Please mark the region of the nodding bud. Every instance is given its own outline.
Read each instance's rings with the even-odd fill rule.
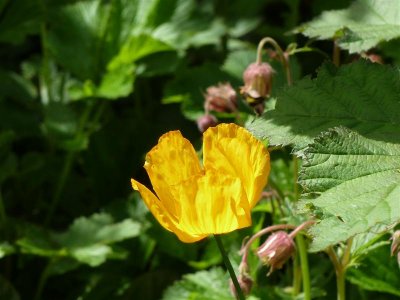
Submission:
[[[253,281],[250,276],[243,274],[241,274],[237,277],[239,285],[244,295],[248,295],[250,294],[253,283]],[[229,282],[229,284],[231,293],[236,299],[237,297],[237,292],[232,280],[231,278]]]
[[[233,112],[237,110],[237,98],[236,91],[232,87],[230,83],[220,83],[216,86],[211,86],[206,89],[206,93],[204,94],[205,100],[205,106],[207,112],[209,110],[219,112]]]
[[[243,80],[245,85],[241,88],[240,93],[245,97],[247,102],[251,105],[255,105],[264,102],[265,98],[269,96],[271,90],[272,84],[272,78],[274,71],[272,67],[267,63],[251,63],[243,73]]]
[[[217,125],[218,121],[216,117],[212,115],[208,114],[206,114],[197,119],[197,124],[198,128],[201,133],[205,132],[209,127],[212,127]]]
[[[277,231],[269,236],[267,240],[257,249],[257,254],[262,262],[266,265],[270,266],[270,270],[268,274],[269,275],[275,270],[281,268],[290,257],[294,254],[295,250],[295,245],[293,239],[286,232],[282,231]]]
[[[391,249],[391,256],[395,256],[393,255],[400,253],[400,230],[398,230],[394,232],[391,238],[392,242]]]

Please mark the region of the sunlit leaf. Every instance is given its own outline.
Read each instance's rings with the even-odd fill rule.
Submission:
[[[313,237],[313,242],[311,246],[311,251],[319,251],[345,240],[357,234],[366,232],[377,225],[389,225],[400,220],[400,145],[367,139],[356,133],[344,128],[336,128],[325,133],[318,137],[304,150],[304,161],[301,171],[300,182],[304,189],[303,198],[310,198],[302,200],[301,207],[308,209],[311,213],[319,212],[321,221],[311,228],[310,232]]]
[[[275,109],[266,113],[263,117],[250,122],[247,126],[258,138],[268,138],[271,145],[286,145],[293,144],[298,148],[303,148],[308,144],[321,132],[333,127],[342,125],[357,131],[367,137],[388,142],[400,142],[399,130],[400,126],[400,90],[399,71],[391,67],[369,63],[364,60],[337,68],[326,63],[320,70],[316,79],[305,78],[279,93]]]
[[[162,299],[165,300],[187,300],[191,299],[206,300],[204,299],[215,300],[232,299],[232,296],[229,291],[228,277],[226,273],[219,268],[215,268],[208,271],[202,271],[192,274],[185,275],[182,280],[177,282],[166,290]]]
[[[397,0],[387,0],[383,1],[375,0],[357,0],[347,9],[323,12],[320,16],[310,22],[304,24],[296,29],[296,32],[300,32],[310,38],[327,39],[338,38],[338,43],[341,48],[348,49],[350,53],[365,51],[375,46],[380,42],[389,40],[400,36],[400,6]]]

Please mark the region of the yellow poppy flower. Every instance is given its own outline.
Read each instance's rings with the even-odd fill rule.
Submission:
[[[235,124],[221,124],[215,127],[211,127],[203,134],[203,156],[204,166],[201,166],[199,160],[193,147],[189,141],[183,137],[179,131],[172,131],[161,136],[158,143],[146,156],[145,168],[149,176],[155,193],[134,179],[131,180],[133,189],[139,191],[145,203],[154,216],[164,228],[176,234],[181,241],[189,243],[198,241],[212,234],[219,234],[226,233],[251,225],[251,216],[250,211],[260,199],[261,193],[267,182],[270,169],[269,154],[262,143],[255,138],[245,129]]]

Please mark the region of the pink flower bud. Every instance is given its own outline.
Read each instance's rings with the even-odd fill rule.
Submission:
[[[391,256],[393,256],[400,253],[400,230],[398,230],[394,232],[391,238],[392,242],[391,249]]]
[[[270,266],[269,276],[274,270],[282,268],[285,262],[292,256],[295,251],[295,245],[293,239],[286,232],[282,231],[278,231],[270,235],[266,241],[257,249],[257,254],[263,263]]]
[[[250,294],[253,283],[253,280],[248,276],[244,274],[242,274],[238,276],[238,279],[239,285],[244,295],[248,295]],[[233,279],[230,279],[229,284],[232,296],[233,295],[236,299],[237,297],[237,292],[232,280]]]
[[[256,104],[263,102],[265,98],[269,96],[271,90],[272,84],[272,78],[274,71],[271,66],[267,63],[253,63],[248,66],[243,75],[243,80],[245,85],[241,89],[241,94],[246,97],[246,101],[251,105]]]
[[[220,112],[233,112],[237,110],[237,100],[236,91],[232,87],[230,83],[221,83],[216,86],[212,86],[208,87],[204,96],[206,101],[205,106],[207,111],[208,110]]]
[[[212,115],[208,114],[206,114],[197,119],[197,124],[198,128],[201,133],[205,132],[209,127],[212,127],[217,125],[218,121],[216,117]]]

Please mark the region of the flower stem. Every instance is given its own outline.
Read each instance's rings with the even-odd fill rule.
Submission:
[[[340,49],[338,45],[336,40],[334,40],[333,43],[333,61],[334,65],[338,67],[340,64]]]
[[[342,265],[343,259],[341,262],[339,259],[336,253],[333,248],[334,247],[328,247],[326,251],[331,260],[333,265],[334,265],[336,275],[337,289],[337,300],[345,300],[345,273],[346,267]],[[347,248],[346,251],[347,253]]]
[[[1,191],[1,188],[0,190],[0,224],[3,226],[5,226],[7,220],[7,216],[5,210],[3,199]]]
[[[304,300],[310,300],[311,298],[311,287],[309,269],[308,258],[306,246],[304,239],[304,237],[300,234],[296,236],[296,242],[300,258],[300,265],[301,269],[303,286]]]
[[[38,300],[42,299],[42,295],[43,289],[50,274],[50,269],[54,261],[54,259],[50,259],[42,272],[38,283],[35,295],[34,300]]]
[[[214,235],[214,237],[217,243],[219,250],[220,251],[225,265],[228,270],[229,273],[236,290],[237,296],[239,300],[245,300],[245,297],[242,291],[234,271],[224,247],[220,237],[218,235]]]
[[[275,40],[269,37],[265,37],[259,42],[257,50],[257,58],[256,62],[257,64],[261,64],[262,60],[262,50],[265,44],[268,43],[272,45],[275,49],[279,56],[286,73],[287,81],[288,85],[292,85],[292,78],[288,60],[285,56],[283,50]]]
[[[76,150],[69,150],[66,154],[66,159],[65,157],[64,165],[57,183],[52,201],[46,217],[44,223],[46,226],[50,224],[54,213],[57,207],[66,183],[69,176],[75,160],[77,152]],[[81,116],[79,121],[78,128],[75,134],[75,138],[80,139],[84,135],[89,133],[84,131],[89,118],[91,112],[93,107],[93,103],[89,102],[87,105]]]
[[[58,181],[55,189],[54,196],[51,203],[44,223],[46,226],[49,225],[55,211],[57,207],[66,182],[67,180],[73,164],[75,156],[75,152],[69,151],[71,152],[68,152],[64,162],[64,166],[63,167]]]
[[[295,254],[293,260],[293,292],[292,290],[293,297],[295,297],[300,293],[301,279],[301,274],[299,264],[299,258],[297,254]]]
[[[345,300],[345,272],[342,268],[339,272],[336,272],[337,280],[337,300]]]

